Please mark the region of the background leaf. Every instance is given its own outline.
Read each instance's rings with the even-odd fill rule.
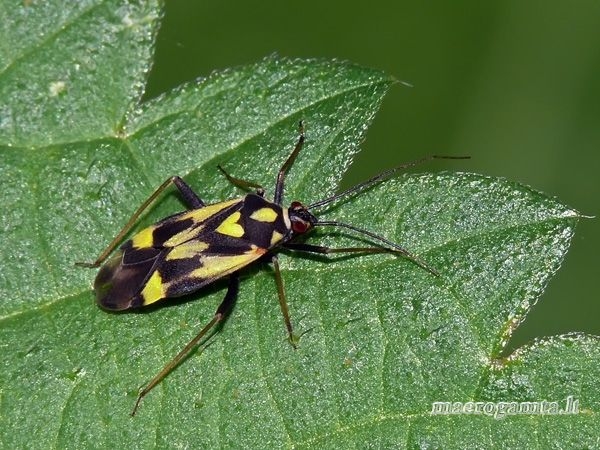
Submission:
[[[392,79],[382,73],[332,61],[302,61],[272,57],[254,65],[219,73],[140,106],[138,102],[150,60],[152,38],[160,12],[153,3],[134,6],[116,1],[84,4],[73,10],[34,5],[3,6],[3,17],[27,17],[32,29],[44,30],[25,39],[19,21],[4,34],[16,45],[3,47],[0,81],[3,221],[1,273],[0,340],[4,348],[0,384],[0,444],[8,448],[236,446],[255,447],[342,447],[364,443],[381,446],[460,447],[474,444],[545,445],[531,430],[546,430],[574,447],[592,446],[599,429],[593,418],[599,401],[593,382],[598,377],[598,338],[578,335],[541,341],[506,360],[497,360],[508,336],[540,295],[550,275],[557,270],[569,244],[578,214],[555,200],[517,184],[472,174],[409,175],[390,181],[324,211],[322,215],[366,227],[405,245],[443,273],[437,279],[405,259],[389,255],[340,258],[281,256],[295,329],[305,332],[296,352],[286,342],[272,275],[266,266],[245,271],[238,303],[210,348],[191,357],[146,398],[135,420],[128,417],[140,385],[151,377],[212,315],[224,292],[221,282],[185,301],[141,314],[108,314],[93,306],[92,272],[73,267],[73,261],[93,259],[139,204],[167,175],[182,174],[207,202],[239,195],[214,168],[220,163],[236,176],[252,179],[272,189],[275,174],[296,141],[298,120],[306,120],[308,142],[288,178],[286,198],[313,201],[333,193]],[[582,415],[516,416],[499,420],[484,416],[430,416],[432,401],[563,400],[568,394],[581,397]],[[167,195],[141,220],[141,226],[182,208],[175,195]],[[310,240],[334,246],[352,245],[352,236],[320,229]]]

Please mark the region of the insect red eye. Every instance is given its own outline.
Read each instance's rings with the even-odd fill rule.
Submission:
[[[295,220],[293,221],[292,222],[292,230],[296,233],[305,233],[308,229],[310,225],[308,222],[300,220]]]

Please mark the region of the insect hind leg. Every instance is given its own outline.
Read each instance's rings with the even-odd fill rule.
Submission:
[[[198,209],[204,207],[205,203],[201,199],[193,190],[183,179],[178,176],[173,176],[170,180],[178,189],[180,193],[182,198],[190,210],[191,209]]]
[[[158,196],[172,184],[176,186],[180,193],[183,200],[189,209],[197,209],[206,205],[200,198],[184,180],[178,176],[173,176],[164,181],[142,204],[133,214],[129,220],[117,235],[113,239],[97,258],[94,262],[76,262],[75,265],[82,267],[94,268],[99,267],[116,248],[118,245],[131,230],[133,228],[141,214],[155,201]]]
[[[216,310],[215,314],[209,323],[170,361],[162,369],[140,392],[130,416],[135,415],[140,404],[143,398],[186,358],[187,358],[201,340],[216,326],[223,321],[230,311],[237,297],[239,289],[239,277],[237,271],[229,276],[229,284],[227,292],[223,300]]]

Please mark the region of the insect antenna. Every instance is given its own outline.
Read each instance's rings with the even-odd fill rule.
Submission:
[[[406,163],[384,171],[376,175],[371,178],[353,186],[340,193],[331,196],[327,198],[306,206],[307,210],[320,207],[352,194],[361,192],[367,189],[381,181],[389,177],[400,170],[412,167],[434,159],[470,159],[470,156],[456,156],[434,155],[431,155]]]
[[[359,193],[388,178],[398,171],[407,168],[412,167],[430,160],[437,159],[469,159],[469,156],[452,156],[430,155],[408,163],[406,163],[380,173],[365,181],[351,187],[341,192],[307,206],[307,210],[318,208],[353,194]],[[371,231],[346,223],[335,221],[326,221],[318,220],[311,225],[316,226],[331,226],[349,229],[355,232],[369,237],[379,242],[385,246],[391,251],[396,252],[411,260],[424,269],[436,276],[439,276],[439,272],[430,266],[423,260],[399,245]]]

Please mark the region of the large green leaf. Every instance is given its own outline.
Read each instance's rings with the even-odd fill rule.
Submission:
[[[3,347],[0,380],[0,443],[3,448],[162,447],[343,447],[358,446],[446,448],[481,447],[594,447],[600,426],[595,418],[600,400],[595,384],[600,374],[598,338],[578,335],[542,340],[506,359],[499,359],[505,342],[539,296],[567,250],[579,214],[555,200],[512,182],[469,174],[412,175],[396,178],[320,212],[325,216],[368,228],[406,246],[442,273],[437,278],[403,258],[387,254],[327,259],[285,253],[281,258],[293,323],[302,336],[298,351],[288,345],[270,268],[259,266],[245,270],[238,303],[206,351],[195,353],[146,398],[134,420],[128,416],[139,388],[208,321],[225,292],[221,282],[183,301],[142,314],[109,314],[94,306],[90,284],[95,273],[72,266],[75,261],[94,259],[137,206],[169,175],[180,174],[209,202],[240,194],[215,169],[221,163],[235,176],[255,180],[272,192],[275,174],[297,139],[297,121],[306,120],[307,144],[290,173],[285,199],[311,202],[333,193],[392,79],[379,72],[333,61],[297,61],[272,57],[254,65],[217,74],[140,106],[144,75],[150,64],[152,39],[160,11],[155,3],[133,4],[115,1],[80,3],[67,9],[48,2],[0,6],[3,23],[0,69],[0,172],[2,191],[0,341]],[[571,394],[580,401],[580,415],[509,415],[501,420],[489,415],[431,415],[432,402],[562,401]],[[141,221],[141,226],[182,208],[175,195],[166,195]],[[350,235],[321,228],[309,241],[335,246],[358,245]]]

